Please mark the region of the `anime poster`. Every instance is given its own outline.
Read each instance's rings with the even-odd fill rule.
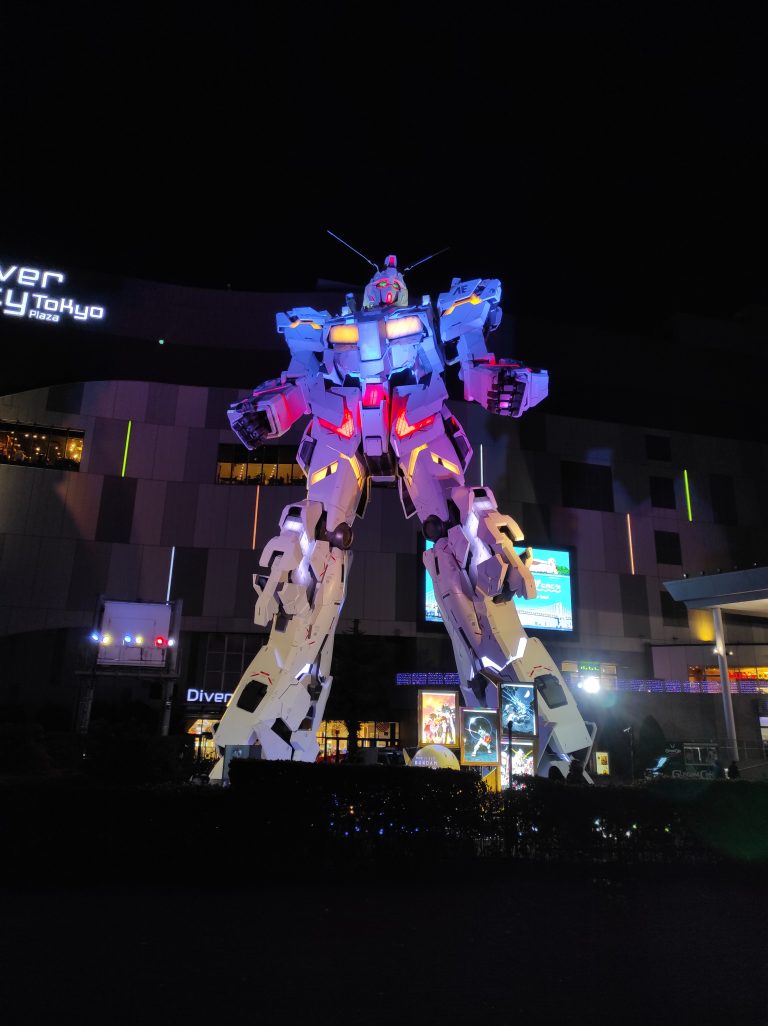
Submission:
[[[461,708],[461,737],[460,760],[463,765],[478,765],[482,766],[499,765],[499,739],[498,714],[497,710],[477,708]]]
[[[418,710],[419,745],[438,744],[448,747],[459,747],[457,728],[458,691],[434,691],[420,690]]]
[[[596,775],[610,775],[609,754],[608,752],[600,751],[595,753]]]
[[[535,775],[535,756],[534,741],[529,738],[513,738],[510,747],[506,738],[502,739],[500,772],[502,789],[509,789],[511,777]]]
[[[527,735],[534,736],[536,732],[536,694],[534,685],[502,683],[500,700],[501,714],[501,730],[504,735],[511,730],[513,735]]]

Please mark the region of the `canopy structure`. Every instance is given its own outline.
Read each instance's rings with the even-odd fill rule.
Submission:
[[[726,730],[733,759],[738,759],[738,750],[728,670],[727,651],[725,640],[722,611],[754,617],[764,617],[768,622],[768,567],[757,567],[750,569],[664,582],[666,588],[675,600],[684,602],[688,609],[711,609],[715,635],[716,651],[721,680]]]

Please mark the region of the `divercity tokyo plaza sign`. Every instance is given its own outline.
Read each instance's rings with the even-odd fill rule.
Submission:
[[[4,316],[33,319],[50,322],[60,322],[67,318],[82,322],[104,320],[106,309],[100,305],[83,304],[78,300],[57,294],[51,294],[51,290],[58,290],[64,284],[65,275],[60,271],[12,264],[0,265],[0,308]]]

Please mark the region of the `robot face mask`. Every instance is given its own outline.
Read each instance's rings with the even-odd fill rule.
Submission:
[[[408,291],[404,280],[397,268],[397,263],[395,255],[391,255],[386,258],[384,270],[376,273],[365,288],[363,303],[363,309],[370,309],[378,307],[404,307],[408,305]]]

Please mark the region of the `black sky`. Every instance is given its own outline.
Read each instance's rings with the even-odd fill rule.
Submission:
[[[766,303],[766,74],[760,26],[684,4],[660,18],[626,5],[543,5],[532,13],[522,9],[453,11],[444,5],[322,8],[291,5],[269,10],[253,5],[77,5],[77,10],[44,2],[6,14],[4,31],[5,128],[0,180],[4,202],[0,250],[6,255],[187,284],[248,289],[310,289],[318,278],[363,282],[367,266],[325,234],[329,227],[378,262],[394,251],[406,264],[446,245],[452,249],[414,273],[409,283],[416,293],[441,291],[453,275],[501,277],[507,301],[519,314],[630,327],[654,325],[676,312],[731,318],[749,305]]]

